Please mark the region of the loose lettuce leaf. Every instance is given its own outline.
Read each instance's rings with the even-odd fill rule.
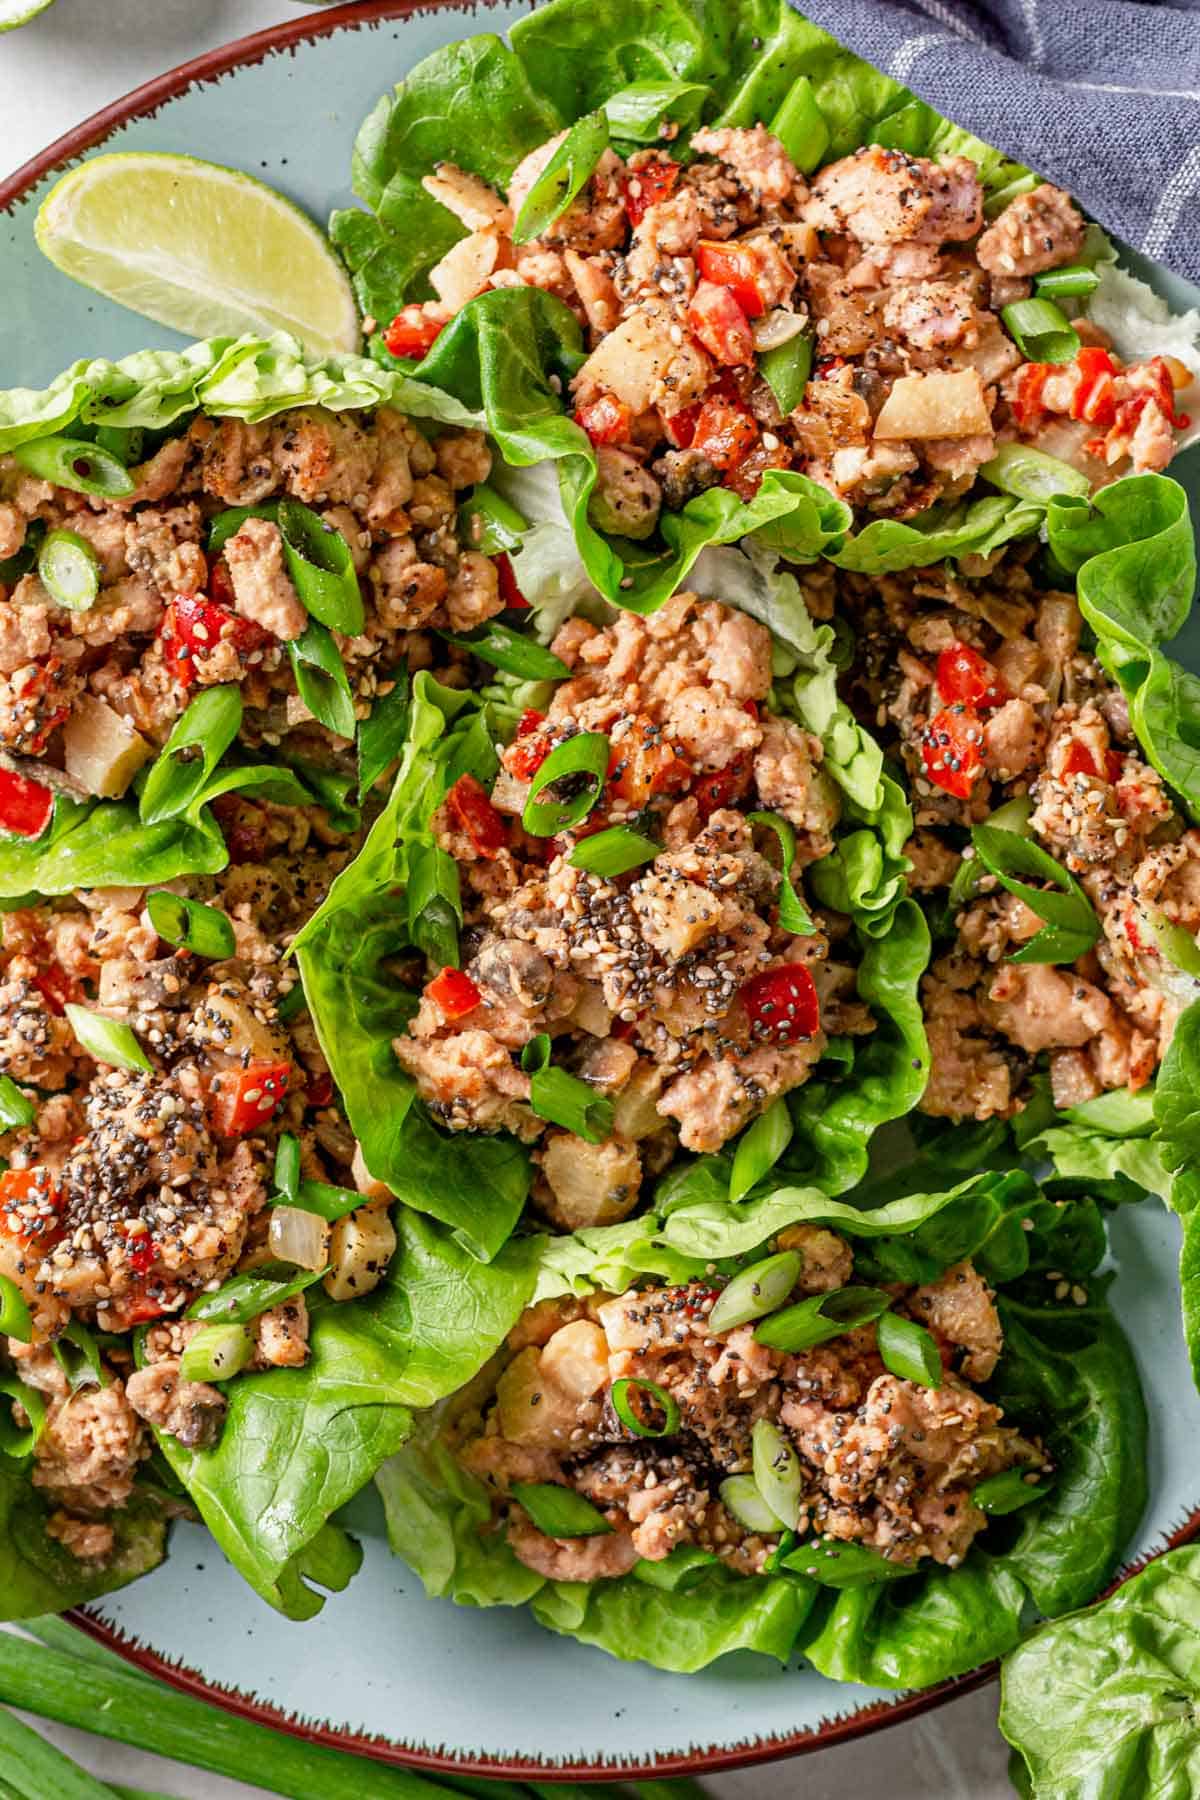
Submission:
[[[1172,1550],[1122,1586],[1112,1598],[1086,1611],[1043,1627],[1010,1656],[1003,1667],[1000,1729],[1022,1758],[1029,1792],[1046,1800],[1184,1800],[1200,1787],[1200,1546]]]
[[[76,1559],[64,1546],[46,1534],[46,1524],[55,1506],[32,1484],[28,1467],[0,1454],[0,1621],[20,1620],[63,1611],[120,1588],[161,1562],[165,1544],[165,1519],[155,1500],[135,1495],[126,1508],[112,1516],[117,1546],[102,1568]]]
[[[881,518],[865,526],[839,549],[830,553],[830,559],[849,571],[878,574],[929,566],[941,560],[969,555],[988,556],[1013,539],[1034,535],[1042,524],[1045,509],[1040,505],[995,494],[951,505],[934,505],[915,524]]]
[[[394,1217],[400,1244],[385,1281],[368,1298],[350,1303],[313,1302],[309,1361],[302,1367],[241,1376],[228,1387],[229,1409],[221,1437],[211,1450],[190,1451],[161,1433],[158,1442],[223,1551],[256,1592],[290,1618],[306,1618],[324,1603],[313,1583],[339,1589],[354,1574],[358,1557],[330,1516],[365,1485],[411,1433],[414,1408],[427,1408],[474,1377],[509,1331],[534,1289],[537,1239],[511,1245],[485,1269],[434,1224],[400,1208]]]

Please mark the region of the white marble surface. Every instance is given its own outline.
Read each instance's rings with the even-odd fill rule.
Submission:
[[[56,5],[21,31],[0,37],[0,164],[7,173],[90,113],[153,76],[206,49],[296,14],[286,0],[56,0]],[[915,1724],[888,1730],[859,1742],[785,1763],[726,1776],[707,1784],[715,1800],[846,1800],[1005,1800],[1012,1792],[1005,1777],[1006,1753],[994,1725],[997,1690],[991,1686]],[[102,1779],[169,1792],[182,1800],[246,1800],[261,1791],[122,1749],[78,1732],[54,1731],[55,1741]],[[370,1797],[370,1767],[365,1765],[363,1796]]]

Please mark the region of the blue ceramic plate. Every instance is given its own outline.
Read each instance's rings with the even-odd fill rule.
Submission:
[[[388,1553],[379,1515],[364,1502],[352,1522],[365,1539],[366,1563],[357,1579],[308,1624],[289,1624],[253,1595],[197,1526],[176,1525],[169,1560],[160,1570],[95,1608],[81,1621],[132,1660],[224,1705],[334,1744],[397,1761],[501,1775],[540,1769],[543,1778],[599,1776],[618,1767],[671,1772],[714,1770],[813,1748],[894,1722],[990,1677],[989,1669],[914,1698],[834,1684],[799,1665],[782,1672],[764,1658],[738,1654],[686,1679],[627,1664],[539,1629],[524,1611],[470,1611],[425,1598],[416,1579]],[[350,199],[348,175],[355,128],[383,89],[434,48],[473,29],[501,30],[526,9],[506,3],[484,12],[457,2],[422,8],[378,0],[287,23],[174,71],[81,126],[0,190],[0,263],[5,275],[0,327],[0,385],[42,385],[71,358],[177,345],[175,336],[69,282],[41,257],[32,240],[35,209],[58,172],[90,150],[171,150],[240,166],[283,189],[319,220]],[[1179,1320],[1176,1222],[1155,1202],[1116,1215],[1112,1235],[1118,1271],[1114,1305],[1136,1349],[1152,1415],[1151,1504],[1130,1555],[1140,1561],[1200,1529],[1200,1400],[1192,1386]],[[1154,281],[1177,307],[1200,303],[1200,294],[1168,275]],[[1174,468],[1198,497],[1200,452],[1192,450]]]

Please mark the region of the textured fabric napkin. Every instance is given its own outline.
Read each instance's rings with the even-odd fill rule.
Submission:
[[[1142,252],[1200,283],[1200,0],[884,0],[800,0],[800,10],[849,47],[960,125],[1072,192],[1102,225]]]

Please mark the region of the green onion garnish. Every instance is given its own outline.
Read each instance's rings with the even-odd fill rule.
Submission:
[[[1101,924],[1086,893],[1078,881],[1031,838],[991,823],[973,828],[972,841],[978,859],[986,870],[1044,921],[1046,927],[1009,959],[1015,963],[1071,963],[1087,952],[1102,934]],[[1020,874],[1050,883],[1049,889],[1037,888],[1017,878]]]
[[[300,501],[289,498],[278,502],[278,524],[286,546],[289,574],[307,612],[326,626],[352,636],[362,631],[365,621],[361,592],[351,550],[341,533]]]
[[[26,1127],[34,1123],[36,1116],[36,1107],[9,1076],[0,1076],[0,1132]]]
[[[55,1359],[66,1376],[73,1392],[84,1386],[109,1386],[109,1377],[104,1370],[100,1345],[93,1334],[80,1319],[74,1316],[53,1344]],[[108,1337],[105,1341],[110,1344],[118,1340]]]
[[[576,844],[567,859],[570,865],[605,879],[610,879],[655,859],[662,847],[650,839],[626,826],[614,826],[592,835]]]
[[[283,1133],[278,1141],[274,1166],[274,1188],[291,1203],[295,1204],[301,1177],[301,1155],[299,1140],[291,1133]]]
[[[791,871],[794,864],[796,851],[794,830],[790,823],[779,814],[768,811],[756,811],[747,815],[749,822],[771,831],[779,842],[782,872],[777,897],[779,920],[781,926],[793,934],[803,936],[815,934],[816,928],[808,912],[791,881]]]
[[[1081,340],[1068,319],[1053,302],[1045,299],[1032,298],[1012,303],[1002,308],[1001,316],[1008,331],[1027,360],[1037,362],[1063,364],[1073,361],[1081,346]]]
[[[0,1334],[10,1336],[23,1343],[29,1343],[32,1333],[32,1320],[28,1306],[21,1292],[13,1281],[7,1276],[0,1274]]]
[[[215,1292],[201,1294],[186,1311],[185,1317],[229,1325],[245,1325],[267,1312],[306,1291],[328,1272],[326,1268],[297,1272],[292,1265],[272,1262],[233,1277]]]
[[[539,1531],[553,1538],[572,1538],[610,1533],[613,1528],[600,1511],[584,1497],[569,1488],[551,1483],[529,1484],[513,1482],[512,1492]]]
[[[877,1341],[879,1353],[886,1368],[898,1377],[932,1389],[940,1388],[943,1381],[943,1368],[940,1354],[931,1333],[917,1322],[888,1311],[879,1320],[877,1326]]]
[[[761,1318],[779,1308],[791,1292],[801,1272],[804,1260],[798,1251],[784,1251],[763,1259],[738,1273],[722,1291],[708,1316],[707,1322],[710,1333],[716,1335]]]
[[[279,1021],[286,1023],[307,1010],[307,998],[301,981],[297,980],[279,1002],[276,1008],[276,1015]]]
[[[797,1529],[803,1488],[803,1475],[797,1454],[784,1434],[768,1419],[760,1418],[752,1428],[752,1448],[754,1481],[765,1503],[784,1525]]]
[[[553,836],[578,824],[588,815],[599,799],[606,780],[611,753],[608,737],[601,733],[586,732],[567,739],[554,748],[534,775],[523,812],[522,826],[530,835],[540,837]],[[538,797],[545,789],[570,777],[579,779],[579,789],[570,799],[541,801]]]
[[[784,1529],[784,1521],[777,1517],[762,1495],[752,1474],[728,1476],[720,1485],[719,1492],[722,1502],[737,1521],[753,1532],[772,1535]]]
[[[785,342],[760,353],[758,357],[758,372],[770,387],[780,411],[786,417],[801,404],[810,377],[813,358],[813,338],[803,330]]]
[[[680,1409],[674,1398],[656,1383],[644,1378],[623,1378],[613,1383],[610,1392],[613,1407],[622,1423],[638,1437],[659,1438],[674,1435],[680,1425]],[[648,1394],[661,1413],[663,1422],[657,1427],[648,1425],[639,1414],[634,1404],[634,1396],[641,1393]]]
[[[563,680],[569,673],[567,666],[549,650],[523,633],[493,618],[464,636],[443,632],[438,634],[445,642],[469,652],[482,661],[523,680]]]
[[[661,141],[664,125],[673,124],[683,131],[691,131],[699,122],[704,103],[710,91],[706,85],[670,79],[649,79],[635,82],[611,95],[603,104],[614,137],[629,143],[656,144]]]
[[[590,178],[610,140],[608,118],[602,109],[579,118],[557,147],[525,198],[514,224],[511,241],[519,245],[538,237],[565,212]]]
[[[240,690],[234,683],[207,688],[190,703],[177,721],[148,773],[139,798],[139,813],[142,824],[158,823],[182,814],[203,789],[223,755],[236,738],[242,722],[243,706]]]
[[[311,618],[303,635],[288,642],[287,649],[299,695],[316,719],[337,735],[353,741],[357,727],[357,717],[348,677],[341,654],[328,629],[317,619]]]
[[[70,490],[108,498],[124,498],[135,490],[136,484],[129,472],[115,456],[95,443],[59,436],[53,436],[17,446],[11,453],[19,466],[35,476]]]
[[[695,1545],[679,1545],[661,1560],[640,1559],[631,1572],[634,1577],[648,1585],[672,1592],[689,1590],[702,1580],[707,1570],[720,1562],[715,1553],[706,1551]]]
[[[794,1127],[786,1101],[780,1096],[742,1133],[736,1148],[730,1180],[729,1198],[733,1203],[741,1200],[769,1171],[778,1161],[792,1138]]]
[[[244,1324],[236,1323],[208,1324],[191,1339],[181,1356],[180,1375],[183,1380],[204,1382],[229,1380],[243,1369],[253,1358],[255,1351],[255,1337]]]
[[[167,942],[187,949],[207,958],[222,959],[233,955],[237,943],[232,923],[224,912],[204,903],[163,890],[156,890],[147,895],[146,906],[150,919],[159,936]]]
[[[24,1384],[18,1379],[0,1374],[0,1393],[23,1407],[30,1421],[28,1428],[18,1428],[10,1407],[0,1406],[0,1454],[22,1461],[33,1452],[44,1425],[46,1408],[40,1393]]]
[[[1035,278],[1034,287],[1035,297],[1053,300],[1061,298],[1088,298],[1099,285],[1100,278],[1095,268],[1085,263],[1074,263],[1047,271]]]
[[[825,1537],[802,1544],[782,1559],[783,1567],[831,1588],[856,1588],[902,1578],[913,1572],[914,1564],[888,1559],[869,1546]]]
[[[880,1290],[864,1286],[847,1286],[805,1300],[766,1319],[755,1331],[756,1341],[779,1351],[797,1353],[813,1347],[880,1318],[890,1305],[890,1297]]]
[[[977,471],[983,478],[1002,491],[1032,502],[1042,503],[1061,495],[1087,496],[1091,490],[1089,477],[1059,458],[1026,445],[1009,443],[1000,447],[995,455]]]
[[[1137,923],[1163,957],[1182,973],[1194,978],[1200,978],[1200,946],[1191,932],[1167,919],[1163,913],[1141,901],[1136,905]]]
[[[796,167],[803,173],[810,173],[818,167],[831,142],[830,129],[816,96],[811,79],[802,75],[796,78],[771,122],[770,130],[783,144]]]
[[[518,549],[529,524],[522,514],[490,485],[484,483],[476,486],[460,507],[458,517],[460,535],[468,547],[492,556]]]
[[[591,1143],[601,1143],[613,1131],[614,1103],[580,1079],[559,1068],[550,1066],[551,1040],[547,1034],[540,1033],[526,1045],[521,1056],[521,1068],[531,1076],[530,1106],[538,1116],[558,1125]]]
[[[367,1203],[370,1197],[355,1190],[308,1179],[300,1181],[295,1197],[287,1199],[287,1203],[301,1211],[313,1213],[331,1224]],[[282,1200],[284,1195],[275,1196],[275,1202]]]
[[[151,1073],[153,1066],[128,1023],[111,1019],[78,1004],[66,1003],[64,1010],[77,1040],[97,1061],[117,1067]]]
[[[91,544],[77,532],[65,528],[48,531],[37,558],[38,573],[43,585],[58,604],[73,611],[86,611],[92,606],[98,594],[100,582],[99,561]]]
[[[975,1486],[969,1496],[972,1503],[985,1513],[994,1516],[1004,1515],[1015,1511],[1043,1497],[1049,1490],[1049,1483],[1028,1480],[1030,1471],[1013,1468],[986,1479]]]

